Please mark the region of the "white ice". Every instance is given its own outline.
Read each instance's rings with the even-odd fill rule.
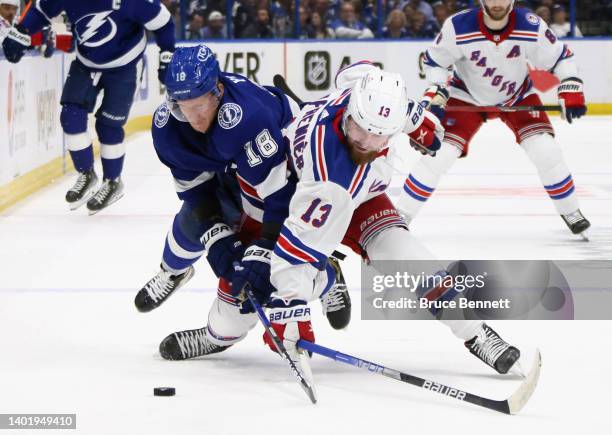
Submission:
[[[496,330],[530,356],[538,346],[543,354],[542,379],[532,398],[519,415],[508,417],[316,356],[312,362],[320,403],[311,406],[279,357],[262,346],[260,326],[234,348],[209,358],[180,362],[165,362],[157,353],[158,342],[172,331],[204,326],[216,283],[204,260],[199,262],[195,278],[157,311],[140,315],[133,306],[134,293],[157,271],[166,232],[179,205],[169,172],[155,158],[149,134],[141,133],[129,141],[125,172],[126,196],[109,209],[89,218],[84,209],[70,213],[62,198],[73,181],[68,175],[0,215],[0,413],[76,413],[78,430],[65,433],[102,434],[303,434],[430,433],[435,434],[600,433],[609,432],[610,351],[611,321],[492,322]],[[442,259],[610,259],[612,255],[612,120],[608,117],[591,117],[570,125],[553,122],[574,176],[583,212],[593,223],[589,244],[571,235],[545,195],[535,171],[506,128],[499,122],[488,123],[474,140],[469,158],[459,161],[412,225],[413,232]],[[353,320],[347,331],[331,331],[316,306],[313,323],[319,343],[404,371],[498,399],[508,396],[521,382],[514,377],[497,375],[466,352],[461,343],[437,322],[361,321],[359,306],[359,260],[351,255],[344,265],[354,303]],[[178,394],[171,399],[152,396],[155,386],[174,386]],[[399,193],[400,176],[391,192]]]

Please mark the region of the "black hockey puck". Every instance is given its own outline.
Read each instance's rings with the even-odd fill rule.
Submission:
[[[158,387],[154,388],[154,395],[157,396],[174,396],[176,392],[175,388],[171,387]]]

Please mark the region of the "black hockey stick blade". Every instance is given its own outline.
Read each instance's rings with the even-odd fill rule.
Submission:
[[[289,87],[284,77],[278,74],[273,77],[273,82],[274,86],[280,89],[284,93],[290,97],[294,100],[300,105],[304,104],[303,100],[300,99]]]
[[[291,371],[298,380],[302,388],[308,396],[313,405],[317,403],[316,393],[313,386],[311,384],[304,376],[295,364],[289,355],[283,343],[280,339],[271,325],[261,306],[253,294],[248,284],[243,289],[244,292],[253,306],[258,317],[263,325],[266,332],[272,340],[278,354],[289,364]]]

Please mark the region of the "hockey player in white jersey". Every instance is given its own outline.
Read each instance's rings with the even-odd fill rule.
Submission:
[[[408,231],[405,223],[385,193],[390,182],[397,155],[402,153],[400,136],[406,134],[424,151],[435,152],[439,147],[443,132],[437,118],[416,102],[409,99],[403,79],[399,74],[382,71],[371,64],[364,62],[347,67],[336,78],[338,92],[305,105],[285,133],[290,145],[291,164],[300,179],[290,203],[289,217],[285,221],[272,256],[271,281],[276,290],[268,303],[272,325],[297,365],[304,364],[304,357],[295,347],[299,339],[314,341],[308,302],[316,299],[326,291],[328,281],[324,267],[326,258],[341,243],[347,245],[373,264],[380,260],[422,260],[431,255]],[[500,373],[506,373],[519,358],[519,350],[504,341],[487,325],[478,321],[446,321],[456,336],[463,340],[472,353]],[[274,350],[268,336],[264,334],[264,341]]]
[[[412,169],[406,181],[398,207],[408,220],[412,220],[433,193],[442,175],[448,171],[456,160],[467,155],[469,143],[487,117],[485,113],[445,111],[445,106],[485,105],[520,106],[541,105],[540,99],[532,87],[528,72],[528,61],[537,68],[551,71],[561,82],[557,90],[563,118],[570,123],[586,113],[582,81],[579,77],[571,50],[556,38],[545,22],[527,9],[513,8],[514,0],[481,0],[481,7],[463,11],[447,19],[433,44],[426,52],[424,61],[427,80],[431,83],[425,95],[431,102],[431,109],[439,115],[445,128],[444,140],[436,158],[424,156]],[[582,234],[591,225],[580,211],[573,180],[559,145],[555,140],[553,127],[544,111],[517,111],[488,115],[497,116],[512,130],[516,139],[536,168],[541,180],[557,211],[574,234]],[[454,67],[449,78],[449,67]]]
[[[8,33],[12,25],[19,7],[19,0],[0,0],[0,45]],[[0,52],[2,51],[0,48]]]

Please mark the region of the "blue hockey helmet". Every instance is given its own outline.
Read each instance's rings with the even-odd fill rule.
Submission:
[[[218,96],[221,96],[217,86],[218,79],[220,72],[219,64],[210,48],[202,44],[197,46],[181,47],[177,48],[168,67],[165,84],[169,100],[176,102],[176,101],[192,99],[211,92]]]

